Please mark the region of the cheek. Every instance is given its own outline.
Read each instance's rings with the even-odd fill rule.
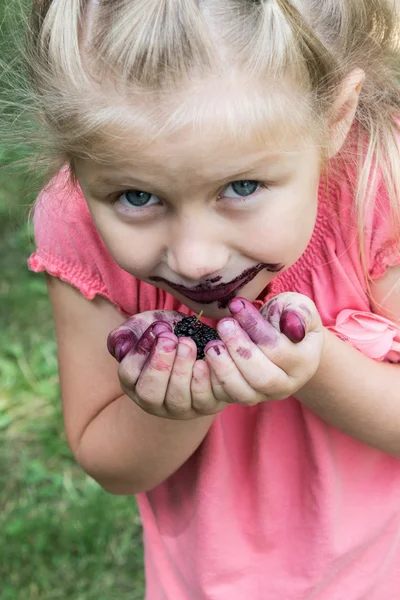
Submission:
[[[316,221],[318,204],[316,195],[314,200],[307,195],[304,199],[294,194],[283,194],[276,204],[273,210],[267,211],[254,220],[249,228],[252,236],[247,238],[246,242],[251,253],[267,262],[283,263],[287,266],[294,263],[303,253],[311,238]]]
[[[121,236],[121,238],[112,242],[110,252],[114,259],[121,268],[140,278],[145,278],[152,273],[155,268],[162,260],[162,249],[155,236],[130,236],[125,238]]]
[[[139,278],[143,278],[147,277],[162,259],[163,253],[163,249],[160,236],[150,230],[142,231],[137,227],[117,221],[112,218],[94,218],[97,229],[114,261],[124,270]]]
[[[298,258],[305,250],[311,238],[314,229],[316,217],[316,211],[311,211],[307,216],[303,213],[296,218],[292,215],[284,219],[268,220],[265,225],[259,221],[252,230],[251,241],[251,247],[254,252],[264,255],[264,262],[282,263],[287,264]]]
[[[285,249],[285,253],[287,257],[287,263],[292,264],[299,259],[306,249],[311,239],[314,229],[316,218],[316,211],[310,211],[307,215],[303,213],[300,220],[288,221],[286,227],[282,228],[280,242]]]

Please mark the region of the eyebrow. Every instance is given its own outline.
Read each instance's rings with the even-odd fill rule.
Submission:
[[[282,163],[284,159],[294,153],[286,152],[281,154],[271,153],[266,155],[254,164],[253,160],[248,166],[242,165],[239,172],[236,170],[225,175],[221,173],[211,178],[206,179],[210,183],[222,183],[236,181],[244,178],[248,178],[253,174],[259,173],[260,169],[275,166]],[[130,185],[147,187],[146,186],[154,186],[154,178],[152,181],[142,180],[127,172],[122,172],[109,176],[104,174],[88,185],[101,185],[105,187],[114,187],[117,185],[123,188]]]

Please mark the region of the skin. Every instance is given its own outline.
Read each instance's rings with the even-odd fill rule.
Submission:
[[[206,314],[220,318],[234,321],[234,332],[221,334],[223,346],[218,344],[219,354],[210,348],[205,361],[196,361],[196,350],[192,341],[184,338],[177,342],[172,333],[172,325],[183,315],[158,310],[136,315],[121,325],[121,313],[103,297],[88,301],[75,289],[56,278],[48,277],[48,287],[55,320],[65,423],[69,443],[79,464],[110,493],[133,494],[151,489],[169,477],[195,452],[207,434],[217,413],[231,401],[249,405],[294,393],[298,400],[335,428],[384,452],[400,456],[399,366],[372,361],[322,327],[315,307],[309,299],[295,294],[283,294],[270,301],[259,313],[248,306],[242,311],[231,303],[224,312],[209,313],[213,306],[204,307]],[[225,153],[207,161],[216,139],[204,133],[194,154],[180,157],[184,172],[176,171],[177,179],[166,181],[176,186],[176,191],[163,217],[151,223],[152,236],[148,236],[146,221],[134,224],[129,217],[113,214],[109,200],[125,188],[120,169],[137,169],[139,157],[126,151],[133,139],[126,128],[119,144],[120,158],[109,169],[112,182],[106,190],[101,185],[101,173],[92,171],[93,198],[86,189],[89,206],[115,258],[137,275],[150,276],[154,269],[190,287],[202,283],[209,277],[216,284],[233,279],[250,266],[266,260],[277,264],[282,260],[284,227],[277,238],[267,219],[262,225],[254,218],[254,232],[243,227],[251,221],[251,214],[229,209],[207,190],[225,186],[227,181],[213,182],[209,177],[218,171],[223,178],[237,171],[239,161],[247,160],[246,169],[253,169],[254,147],[247,149],[251,155],[237,154],[236,139],[221,145]],[[338,94],[329,124],[329,152],[332,157],[340,148],[354,117],[363,76],[359,70],[347,78]],[[386,309],[392,319],[400,323],[400,306],[398,290],[399,269],[394,268],[372,286],[378,313]],[[166,174],[157,167],[178,165],[179,154],[174,157],[172,140],[165,139],[163,150],[172,151],[146,166],[153,182]],[[253,281],[250,287],[239,292],[244,302],[254,299],[273,274],[268,274],[265,281]],[[301,251],[298,235],[304,224],[299,218],[292,229],[296,236],[288,240],[292,258]],[[281,149],[288,140],[281,125],[262,150],[271,150],[273,143]],[[185,187],[186,167],[200,177],[191,183],[190,198],[181,198],[177,192]],[[118,376],[114,360],[104,345],[111,329],[110,348],[120,362]],[[82,184],[90,184],[85,179],[85,164],[79,164],[77,169]],[[286,190],[294,205],[304,199],[296,188],[296,197],[291,197],[289,184]],[[147,240],[150,259],[148,271],[143,244]],[[201,219],[194,219],[192,209],[210,225],[205,229]],[[189,261],[182,248],[195,250]],[[300,216],[313,220],[305,206]],[[192,130],[182,147],[188,151]],[[112,137],[103,140],[102,148],[116,139]],[[312,207],[316,199],[310,194],[307,206]],[[206,100],[216,101],[212,89]],[[240,385],[241,395],[237,394],[236,385]]]
[[[211,131],[172,140],[161,140],[139,155],[129,149],[129,135],[125,147],[127,155],[133,155],[131,164],[123,170],[116,163],[109,167],[86,161],[78,166],[77,173],[96,226],[116,262],[125,270],[142,280],[167,290],[197,313],[204,309],[204,316],[218,319],[229,314],[227,308],[221,309],[217,303],[202,305],[191,301],[162,282],[154,282],[154,278],[160,278],[190,288],[217,277],[223,277],[216,285],[230,282],[247,270],[259,264],[283,264],[287,269],[302,255],[311,237],[317,212],[317,196],[320,173],[320,159],[318,151],[311,141],[288,135],[284,144],[269,143],[269,148],[214,136]],[[240,291],[240,295],[252,301],[277,274],[264,270]],[[246,198],[234,197],[231,183],[240,179],[256,180],[269,188],[260,190]],[[124,188],[143,190],[155,195],[148,207],[133,208],[122,195]],[[197,156],[197,147],[207,146],[209,152],[199,161]],[[100,187],[99,180],[106,177],[115,184]],[[225,161],[217,160],[222,155]]]
[[[179,294],[179,286],[192,287],[229,282],[259,264],[283,265],[286,270],[303,254],[311,238],[317,213],[318,188],[321,172],[321,152],[314,139],[283,128],[281,139],[273,135],[263,140],[249,136],[242,140],[219,135],[212,127],[204,129],[187,131],[145,142],[139,153],[128,130],[122,139],[120,160],[100,165],[88,160],[77,162],[76,172],[96,226],[115,261],[125,270],[142,280],[155,283],[174,295],[191,309],[219,321],[217,327],[222,342],[211,342],[206,348],[206,361],[196,361],[196,349],[193,340],[174,336],[172,327],[181,314],[159,311],[135,316],[109,336],[109,350],[120,363],[119,376],[123,391],[145,411],[159,417],[185,420],[218,413],[229,403],[252,405],[269,400],[279,400],[294,394],[312,378],[318,369],[325,342],[325,332],[314,304],[306,297],[296,294],[284,294],[258,312],[251,304],[277,274],[264,268],[228,303],[197,304]],[[329,141],[332,156],[340,148],[352,123],[363,76],[361,72],[344,86],[336,107],[341,119],[332,120]],[[258,181],[257,190],[245,197],[238,196],[232,184],[239,181]],[[146,206],[133,206],[138,196],[129,189],[148,193]],[[165,281],[173,282],[176,287],[172,290]]]
[[[165,283],[169,287],[190,300],[203,304],[211,304],[217,302],[219,308],[226,308],[232,298],[234,298],[242,288],[246,286],[257,274],[263,270],[274,273],[278,273],[284,270],[284,265],[267,265],[261,264],[247,269],[232,281],[223,283],[215,283],[223,278],[221,276],[215,277],[207,280],[203,283],[198,284],[194,287],[188,288],[158,277],[151,277],[151,283]],[[215,300],[215,293],[221,299]]]

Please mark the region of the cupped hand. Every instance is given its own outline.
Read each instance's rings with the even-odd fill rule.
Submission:
[[[249,301],[239,298],[234,299],[229,306],[233,318],[224,318],[218,324],[217,329],[222,341],[211,341],[205,349],[207,363],[211,371],[211,383],[214,396],[221,402],[234,403],[250,406],[267,401],[283,399],[293,395],[311,379],[318,369],[324,345],[325,333],[319,314],[314,304],[308,297],[294,293],[283,293],[270,300],[259,312]]]
[[[134,316],[110,334],[108,342],[109,351],[120,363],[118,374],[123,391],[146,412],[164,418],[186,420],[219,413],[229,404],[234,403],[249,406],[268,401],[284,399],[294,394],[312,378],[318,368],[324,344],[325,332],[316,308],[311,300],[299,294],[287,293],[275,297],[259,311],[247,300],[236,298],[230,304],[231,318],[223,318],[216,326],[221,339],[210,342],[205,349],[206,361],[197,360],[197,349],[193,340],[184,337],[178,338],[173,332],[175,326],[185,315],[171,311],[151,311]]]
[[[216,414],[226,407],[226,403],[218,400],[212,391],[210,369],[204,360],[197,360],[197,347],[193,340],[184,337],[178,338],[173,332],[175,325],[187,315],[171,311],[149,311],[132,317],[108,336],[108,350],[120,364],[118,373],[122,389],[135,403],[148,413],[165,418],[187,420],[202,416]]]

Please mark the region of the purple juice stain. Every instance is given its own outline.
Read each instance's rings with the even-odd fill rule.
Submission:
[[[139,340],[134,350],[134,354],[139,354],[144,355],[148,353],[152,348],[155,341],[158,335],[165,332],[171,332],[172,330],[171,326],[167,322],[158,321],[151,324]]]
[[[243,300],[234,298],[230,303],[229,306],[230,312],[234,315],[236,315],[240,313],[246,306],[245,302]]]
[[[223,342],[222,344],[220,340],[213,340],[209,342],[208,342],[204,349],[204,353],[207,354],[209,350],[213,349],[218,356],[222,355],[222,350],[224,347]]]
[[[137,341],[137,338],[133,331],[126,329],[118,329],[111,332],[108,337],[107,342],[107,347],[110,354],[120,363],[126,356],[134,347]]]
[[[213,281],[198,284],[194,287],[188,288],[185,286],[171,282],[161,277],[156,276],[150,278],[150,281],[157,283],[164,283],[179,293],[190,298],[190,293],[195,294],[207,294],[207,292],[215,293],[226,288],[227,292],[225,296],[217,300],[209,300],[202,298],[193,301],[198,302],[205,305],[217,302],[219,308],[227,308],[228,304],[235,296],[238,291],[254,278],[263,270],[273,273],[278,273],[284,269],[284,264],[266,264],[262,263],[245,270],[239,276],[227,283],[223,283],[210,287],[209,283]],[[236,285],[239,281],[241,285]]]
[[[278,337],[278,333],[275,329],[250,302],[242,298],[235,298],[230,304],[230,310],[242,328],[256,345],[264,345],[268,346],[276,344]]]
[[[173,351],[176,350],[177,346],[176,336],[171,332],[167,332],[163,331],[158,337],[157,340],[157,348],[164,352],[168,353]],[[168,335],[162,335],[166,333],[170,333],[172,337],[168,337]]]
[[[120,363],[132,350],[133,353],[146,354],[152,346],[158,335],[167,332],[172,333],[173,329],[172,325],[166,321],[158,320],[149,325],[140,339],[131,329],[124,325],[116,329],[110,333],[107,339],[107,347],[110,354]],[[132,328],[135,324],[135,330],[140,329],[143,325],[147,326],[147,323],[143,320],[137,319],[134,323],[132,319],[128,319],[127,323],[132,322]]]
[[[237,354],[242,358],[246,360],[248,360],[252,357],[252,353],[250,349],[240,347],[236,349]]]
[[[163,321],[165,320],[165,316],[163,312],[159,311],[155,311],[154,313],[154,317],[156,321]]]
[[[299,304],[299,310],[300,308],[303,312],[309,319],[311,322],[312,317],[310,309],[306,305],[302,303],[303,304]]]
[[[305,325],[301,317],[295,312],[291,310],[287,310],[282,313],[280,321],[280,327],[281,331],[288,339],[294,343],[298,343],[302,342],[306,334]]]
[[[262,314],[267,315],[271,317],[278,315],[280,312],[280,304],[279,299],[275,297],[269,301],[265,307],[263,307]]]

